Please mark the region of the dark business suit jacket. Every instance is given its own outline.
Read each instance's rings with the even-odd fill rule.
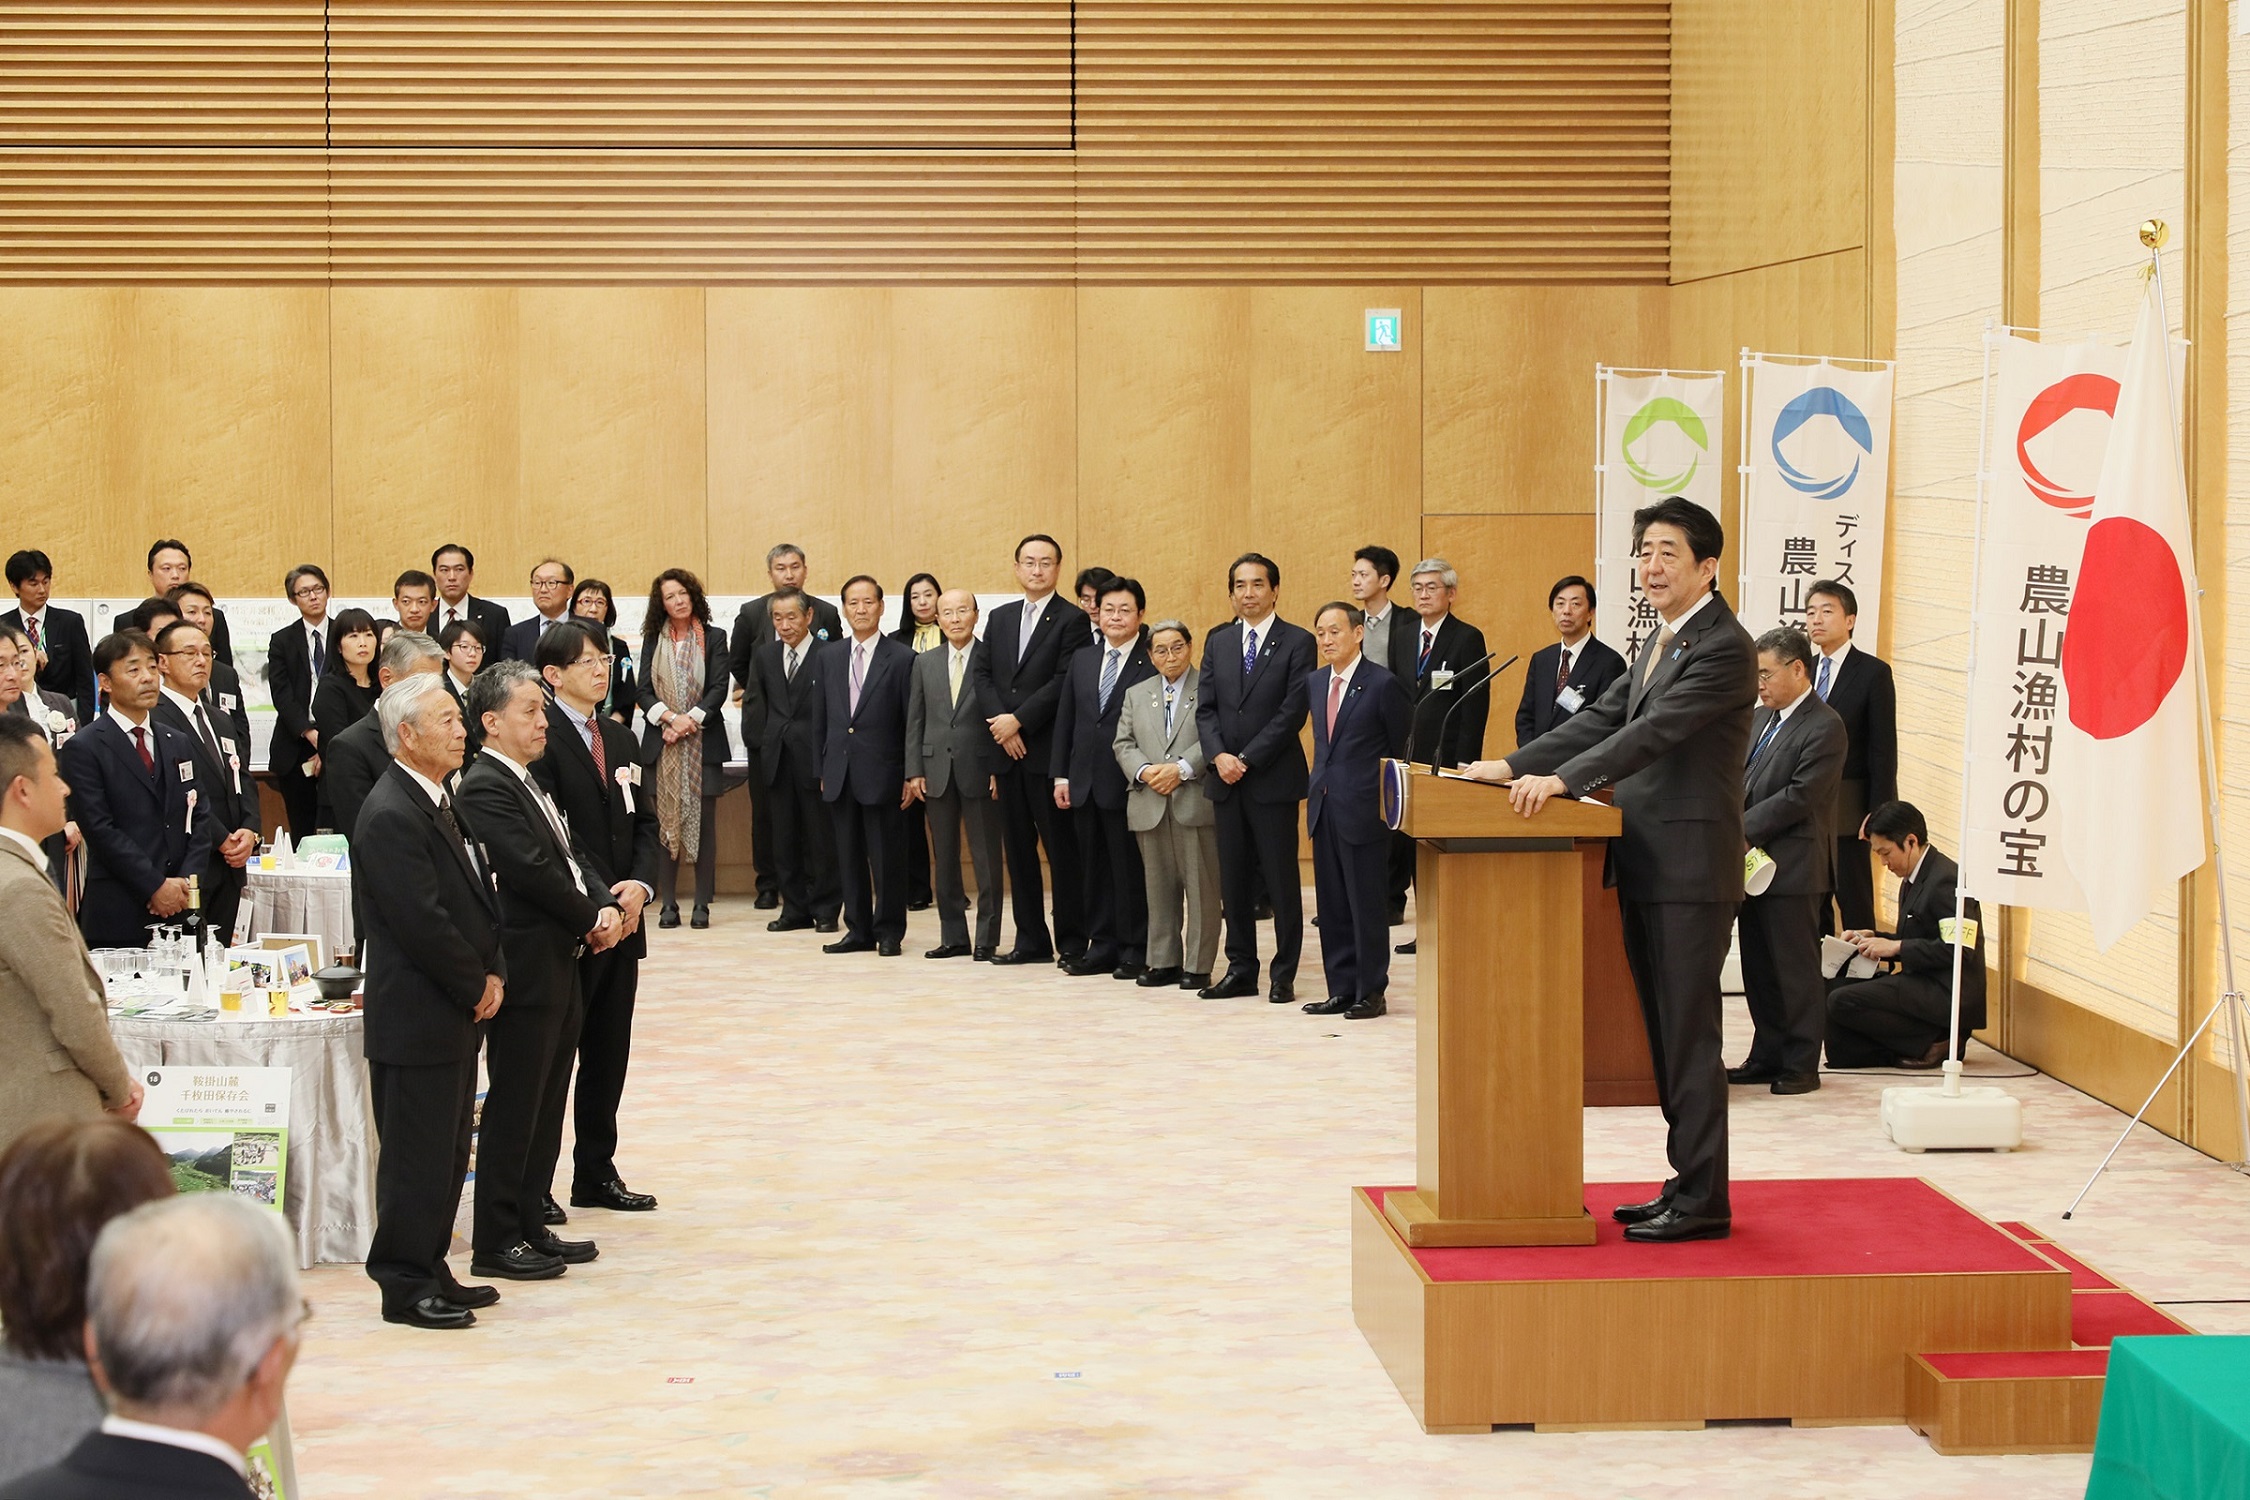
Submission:
[[[695,706],[703,710],[701,735],[702,761],[708,773],[723,766],[730,750],[721,715],[729,693],[725,635],[717,626],[703,625],[704,655],[703,691]],[[651,712],[661,705],[654,668],[655,654],[672,650],[668,635],[661,626],[655,635],[643,637],[643,657],[637,699],[644,720],[640,753],[647,764],[654,765],[664,748],[662,724],[655,722]],[[706,775],[706,794],[716,794],[716,784]]]
[[[1419,616],[1405,622],[1404,645],[1399,644],[1402,633],[1393,625],[1394,659],[1406,662],[1405,683],[1415,706],[1411,757],[1453,767],[1480,758],[1490,709],[1490,689],[1471,692],[1489,675],[1486,643],[1481,631],[1450,613],[1439,623],[1428,659],[1421,659],[1420,644],[1423,623]],[[1455,674],[1443,688],[1435,686],[1434,676],[1444,670]]]
[[[88,861],[78,916],[90,947],[139,947],[152,918],[146,905],[165,879],[203,873],[212,854],[217,829],[195,768],[195,749],[186,735],[151,718],[148,725],[154,772],[145,771],[131,740],[106,712],[72,737],[59,753],[63,775],[72,788],[71,815],[80,826]],[[189,790],[198,792],[191,816]]]
[[[1347,844],[1370,844],[1385,840],[1389,832],[1381,813],[1380,762],[1403,754],[1412,708],[1403,684],[1389,670],[1362,658],[1339,703],[1333,740],[1325,720],[1334,669],[1323,667],[1309,675],[1306,691],[1313,732],[1314,757],[1307,781],[1307,830],[1317,833],[1324,829]]]
[[[497,602],[471,595],[464,599],[464,612],[467,620],[478,627],[488,653],[495,653],[500,650],[511,624],[509,611]],[[449,623],[448,612],[451,608],[441,596],[436,602],[430,620],[430,633],[433,637]]]
[[[1059,712],[1063,689],[1074,654],[1093,645],[1083,610],[1059,593],[1050,597],[1040,615],[1027,650],[1021,648],[1022,599],[1014,600],[993,610],[983,638],[986,649],[976,659],[975,693],[987,719],[1012,713],[1018,720],[1028,753],[1020,763],[1002,752],[998,765],[1004,773],[1021,769],[1045,781],[1053,764],[1055,720]]]
[[[1239,795],[1264,804],[1303,801],[1309,776],[1299,733],[1307,712],[1307,679],[1313,668],[1317,648],[1310,631],[1269,615],[1253,671],[1243,672],[1243,629],[1239,619],[1217,627],[1208,634],[1198,679],[1197,729],[1208,762],[1227,752],[1249,763],[1248,773],[1231,787],[1213,771],[1204,786],[1205,796],[1217,804]]]
[[[398,1065],[426,1065],[474,1059],[483,1027],[474,1017],[488,975],[508,976],[489,862],[480,870],[464,845],[440,823],[437,807],[405,768],[393,763],[366,798],[352,850],[352,888],[365,980],[365,1052],[370,1061]]]
[[[83,617],[73,611],[50,605],[44,613],[42,648],[47,654],[47,665],[35,674],[38,687],[63,695],[73,703],[79,724],[91,723],[96,707],[96,683],[92,663],[91,644]],[[0,614],[0,619],[23,629],[23,612],[20,607]]]
[[[1950,1004],[1953,959],[1952,946],[1944,941],[1939,923],[1954,919],[1959,871],[1955,861],[1930,847],[1915,878],[1900,886],[1897,930],[1893,934],[1902,944],[1897,960],[1899,979],[1927,992],[1938,1004]],[[1962,1013],[1964,1033],[1986,1025],[1986,977],[1980,904],[1972,897],[1965,904],[1965,915],[1978,926],[1976,943],[1962,958]]]
[[[1120,812],[1126,805],[1129,789],[1113,748],[1126,688],[1157,674],[1143,641],[1136,639],[1125,652],[1106,710],[1099,701],[1100,678],[1108,650],[1107,640],[1074,654],[1059,702],[1050,772],[1055,780],[1067,780],[1072,809],[1097,807]]]
[[[1756,751],[1744,774],[1744,835],[1748,845],[1764,849],[1777,865],[1766,895],[1821,896],[1833,890],[1835,850],[1835,788],[1845,759],[1845,732],[1841,720],[1809,691],[1798,701],[1769,744]],[[1751,743],[1756,748],[1776,714],[1761,707],[1754,717]]]
[[[488,855],[499,892],[502,941],[509,965],[505,1004],[514,1007],[556,1005],[576,992],[576,965],[585,935],[595,927],[601,908],[618,904],[575,847],[565,847],[528,787],[487,748],[460,776],[455,801],[461,819]]]
[[[393,762],[382,740],[379,715],[369,714],[324,745],[321,791],[331,813],[331,827],[352,840],[356,856],[358,819],[370,794]]]
[[[106,1434],[97,1429],[84,1437],[63,1459],[48,1468],[27,1472],[0,1489],[0,1500],[150,1500],[154,1496],[172,1500],[247,1500],[252,1493],[246,1482],[218,1457],[175,1446]]]
[[[750,600],[739,608],[730,636],[728,668],[735,685],[747,691],[753,655],[759,647],[776,638],[771,622],[771,598],[769,594]],[[825,642],[843,639],[846,634],[837,606],[808,595],[813,610],[807,639],[816,647]]]
[[[905,778],[905,742],[910,680],[915,654],[893,638],[878,633],[868,653],[857,712],[850,708],[851,639],[829,643],[814,653],[822,662],[821,691],[813,702],[813,731],[821,746],[821,776],[823,800],[834,803],[847,797],[860,804],[897,806]]]
[[[204,695],[207,711],[214,710],[231,722],[231,728],[214,723],[218,733],[232,737],[246,769],[249,765],[250,750],[249,721],[239,675],[233,666],[225,662],[214,662],[211,677]]]
[[[535,611],[532,615],[507,627],[502,639],[503,644],[498,654],[500,658],[531,662],[542,632],[543,618]],[[567,620],[571,616],[566,612],[562,619]]]
[[[1555,682],[1562,646],[1559,641],[1532,654],[1516,716],[1517,744],[1527,744],[1572,715],[1558,704]],[[1593,703],[1627,669],[1623,656],[1598,639],[1589,635],[1572,664],[1567,684],[1580,692],[1583,704]]]
[[[1004,755],[992,739],[975,691],[976,658],[987,648],[972,638],[967,668],[957,701],[949,701],[949,644],[916,656],[911,679],[905,770],[908,778],[925,777],[927,797],[939,798],[960,783],[964,796],[985,798],[990,777],[997,771],[996,759]]]
[[[463,689],[455,682],[450,666],[440,674],[441,681],[454,702],[461,715],[466,737],[464,753],[464,763],[477,754],[482,744],[481,726],[473,720],[468,710]]]
[[[749,687],[745,691],[745,739],[757,750],[759,774],[767,786],[793,786],[800,791],[818,789],[823,750],[818,718],[826,645],[807,639],[803,644],[804,654],[794,679],[786,675],[783,643],[777,639],[764,642],[754,653]],[[789,780],[782,781],[785,763]]]
[[[223,758],[230,744],[235,748],[231,759],[213,757],[189,717],[167,697],[160,697],[151,718],[176,731],[190,746],[196,765],[195,783],[199,790],[199,803],[211,813],[218,841],[241,829],[263,832],[256,785],[247,763],[245,742],[235,738],[235,727],[224,715],[215,715],[208,701],[203,706]],[[213,864],[220,862],[214,847]]]
[[[275,631],[270,638],[265,670],[276,721],[268,756],[268,772],[278,776],[297,770],[316,751],[301,738],[309,730],[316,730],[312,706],[313,694],[305,626],[301,618]],[[324,642],[332,636],[333,621],[322,625]]]
[[[1640,902],[1740,902],[1743,895],[1743,779],[1756,697],[1756,658],[1753,642],[1721,595],[1712,594],[1669,646],[1644,690],[1641,675],[1656,646],[1656,635],[1601,699],[1506,759],[1518,775],[1556,775],[1574,797],[1614,784],[1624,830],[1612,846],[1612,872],[1622,899]]]
[[[1855,645],[1833,676],[1826,702],[1842,721],[1847,732],[1848,746],[1837,797],[1836,824],[1839,837],[1856,837],[1859,826],[1871,810],[1897,798],[1898,763],[1895,679],[1890,665]]]
[[[529,770],[562,811],[582,859],[604,889],[630,878],[656,891],[661,850],[653,777],[634,787],[629,810],[625,789],[615,780],[619,769],[636,769],[634,737],[620,724],[599,715],[596,720],[610,774],[606,780],[598,772],[582,734],[562,708],[549,702],[547,751]],[[628,958],[646,956],[645,927],[622,940],[613,951]]]

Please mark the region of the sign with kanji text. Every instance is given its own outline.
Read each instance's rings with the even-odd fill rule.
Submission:
[[[1855,638],[1872,646],[1879,629],[1894,373],[1888,362],[1750,354],[1743,359],[1747,419],[1743,460],[1742,536],[1728,539],[1738,549],[1741,598],[1733,601],[1740,620],[1754,635],[1779,625],[1803,626],[1811,586],[1826,579],[1853,589],[1858,605]]]

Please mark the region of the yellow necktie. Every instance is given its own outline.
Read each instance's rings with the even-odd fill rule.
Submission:
[[[1661,630],[1655,644],[1644,666],[1641,684],[1644,689],[1650,682],[1659,663],[1675,638],[1673,630],[1667,626]]]
[[[950,705],[957,707],[963,678],[963,653],[959,651],[949,651],[948,671],[949,675]]]

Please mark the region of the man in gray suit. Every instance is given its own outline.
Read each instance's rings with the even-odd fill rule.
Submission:
[[[1721,974],[1743,888],[1743,781],[1756,693],[1756,655],[1751,639],[1714,587],[1725,537],[1716,515],[1676,495],[1635,513],[1634,544],[1642,585],[1663,623],[1626,673],[1592,704],[1503,760],[1475,762],[1469,775],[1513,784],[1510,800],[1527,817],[1555,796],[1580,796],[1613,784],[1624,827],[1611,852],[1629,963],[1640,997],[1668,1134],[1667,1153],[1674,1173],[1655,1200],[1612,1210],[1631,1240],[1664,1242],[1728,1236],[1730,1225]]]
[[[991,758],[996,748],[974,689],[977,657],[985,648],[975,635],[979,609],[973,592],[957,589],[944,592],[938,602],[938,622],[945,644],[917,655],[911,675],[905,757],[908,793],[926,803],[933,861],[933,888],[941,926],[941,945],[924,953],[931,960],[973,955],[974,961],[991,961],[1000,935],[1003,851],[1000,808],[995,798]],[[960,840],[965,827],[977,886],[977,922],[973,951],[966,919],[967,899],[961,877]]]
[[[1164,620],[1151,629],[1146,650],[1158,673],[1125,689],[1112,749],[1129,785],[1126,824],[1136,837],[1144,872],[1147,911],[1146,968],[1136,981],[1142,988],[1173,984],[1190,992],[1207,988],[1221,933],[1219,860],[1214,811],[1202,792],[1208,761],[1197,731],[1198,677],[1192,671],[1191,632],[1180,620]]]
[[[1756,1032],[1745,1064],[1728,1071],[1729,1084],[1769,1084],[1773,1094],[1805,1094],[1820,1088],[1818,1068],[1825,1021],[1826,989],[1820,970],[1820,916],[1834,884],[1836,794],[1849,740],[1843,720],[1812,691],[1813,646],[1802,631],[1787,627],[1770,631],[1757,640],[1759,710],[1744,779],[1745,839],[1775,862],[1770,884],[1759,894],[1746,897],[1738,918],[1744,989]]]

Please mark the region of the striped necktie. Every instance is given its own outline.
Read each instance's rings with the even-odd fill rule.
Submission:
[[[1098,707],[1105,714],[1121,669],[1121,648],[1111,647],[1107,656],[1098,690]]]

